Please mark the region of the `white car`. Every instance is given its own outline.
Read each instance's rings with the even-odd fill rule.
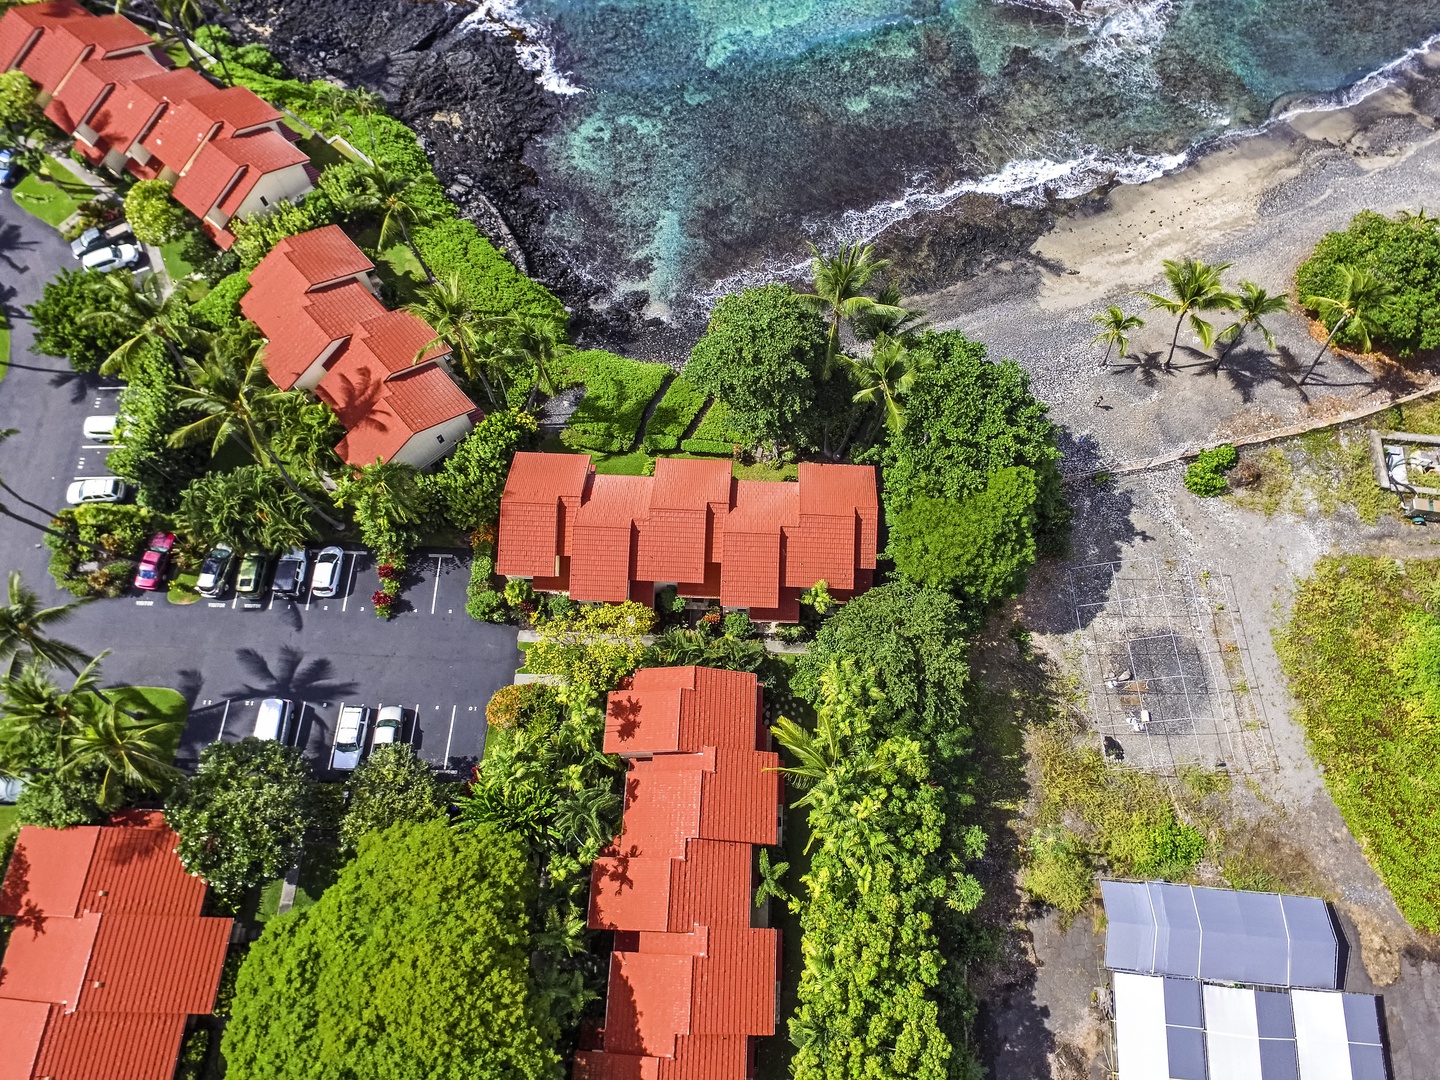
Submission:
[[[103,273],[115,270],[132,268],[140,262],[142,251],[136,244],[124,242],[100,248],[83,255],[80,260],[83,269]]]
[[[121,242],[134,243],[134,238],[127,223],[121,223],[103,229],[97,226],[87,229],[71,243],[72,254],[77,260],[92,250]]]
[[[342,706],[336,728],[330,764],[332,771],[353,771],[359,764],[364,746],[368,725],[369,709],[363,706]]]
[[[117,427],[118,417],[112,413],[105,415],[93,415],[86,417],[83,423],[83,434],[86,440],[98,443],[108,443],[114,440]]]
[[[345,550],[338,546],[327,546],[318,553],[312,577],[311,595],[318,598],[333,598],[340,589]]]
[[[268,698],[262,700],[257,713],[253,734],[256,739],[289,743],[290,733],[289,729],[293,711],[292,701],[285,699]]]
[[[87,479],[74,481],[67,487],[66,500],[69,505],[119,502],[125,498],[129,489],[125,482],[117,477],[96,477]]]
[[[380,746],[393,744],[400,741],[403,733],[404,719],[404,709],[400,706],[383,706],[379,711],[372,740],[372,751]]]

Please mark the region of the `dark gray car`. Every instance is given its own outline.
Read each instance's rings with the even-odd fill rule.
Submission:
[[[301,595],[304,589],[308,567],[308,557],[305,548],[294,548],[282,555],[278,561],[272,582],[272,589],[279,596],[293,598]]]

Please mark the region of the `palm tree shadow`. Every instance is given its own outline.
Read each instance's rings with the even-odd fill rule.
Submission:
[[[1140,383],[1148,389],[1157,388],[1163,369],[1160,351],[1153,351],[1143,354],[1128,354],[1129,364],[1117,363],[1110,365],[1105,369],[1118,373],[1124,371],[1133,371]]]
[[[0,227],[0,261],[20,276],[30,271],[28,264],[22,265],[16,261],[15,255],[20,252],[32,250],[37,247],[37,241],[24,239],[21,228],[16,224],[10,223]]]
[[[287,645],[281,647],[273,664],[265,659],[258,650],[246,646],[236,650],[237,662],[250,680],[237,689],[223,695],[230,698],[280,697],[303,700],[326,700],[353,692],[357,686],[353,682],[336,680],[333,676],[333,666],[329,658],[318,658],[307,663],[299,649]]]

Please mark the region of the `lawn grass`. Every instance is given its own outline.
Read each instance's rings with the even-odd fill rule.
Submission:
[[[198,571],[180,573],[170,582],[167,592],[167,598],[170,603],[182,606],[197,602],[200,598],[196,588],[198,581]]]
[[[195,268],[184,256],[183,251],[189,242],[186,237],[181,237],[169,243],[159,246],[165,270],[172,283],[177,283],[195,272]]]
[[[19,813],[17,807],[10,805],[0,805],[0,861],[9,852],[12,841],[19,828]]]
[[[296,911],[312,906],[334,881],[348,860],[337,845],[315,843],[306,845],[291,911]],[[263,923],[277,917],[283,879],[268,882],[262,889],[255,917],[256,922]]]
[[[80,205],[94,197],[96,193],[91,187],[81,181],[51,157],[47,157],[41,168],[41,174],[26,173],[13,190],[15,201],[22,209],[53,227],[57,227],[75,213]]]
[[[1289,624],[1276,634],[1276,649],[1298,704],[1297,715],[1335,804],[1408,922],[1431,933],[1440,930],[1440,815],[1435,814],[1434,793],[1440,786],[1440,614],[1440,563],[1348,556],[1324,559],[1298,591]]]
[[[168,762],[173,760],[184,724],[189,712],[189,704],[182,694],[172,688],[144,686],[118,688],[107,692],[122,710],[137,712],[154,719],[175,723],[172,737],[164,744],[162,758]]]
[[[607,474],[640,476],[645,474],[651,459],[642,449],[634,452],[619,454],[610,454],[598,452],[590,452],[596,473]]]

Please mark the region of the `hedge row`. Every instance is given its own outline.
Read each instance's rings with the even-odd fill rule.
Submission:
[[[604,452],[627,452],[633,448],[648,406],[672,371],[664,364],[638,362],[599,350],[586,350],[566,356],[562,381],[566,386],[585,385],[585,394],[561,438],[565,445],[574,449]]]
[[[643,448],[650,453],[674,451],[705,404],[706,395],[681,373],[671,381],[664,395],[656,407],[647,426],[643,441]]]
[[[731,456],[736,444],[745,444],[748,440],[732,431],[728,406],[717,400],[710,407],[692,437],[681,441],[679,449],[689,453]]]

